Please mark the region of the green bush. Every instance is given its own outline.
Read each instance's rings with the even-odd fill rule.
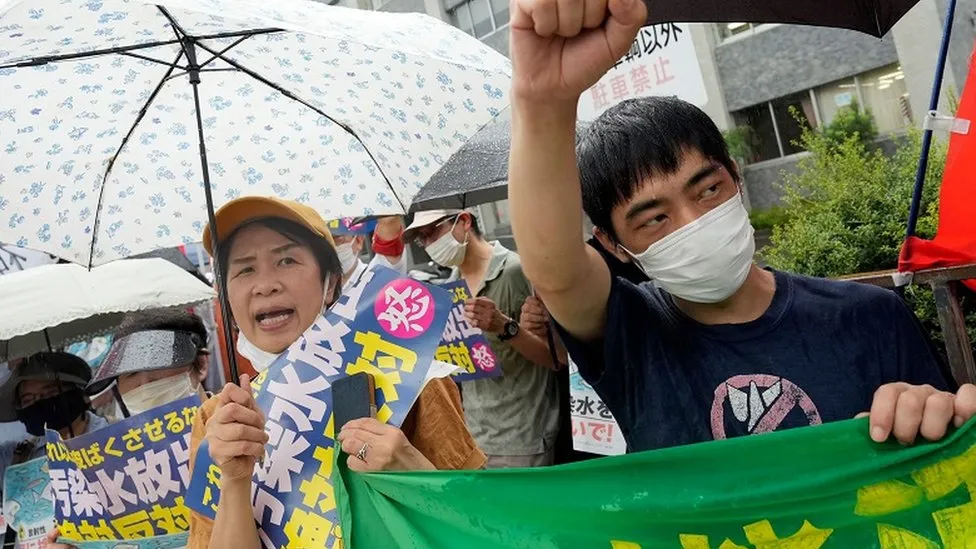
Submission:
[[[785,224],[789,219],[789,215],[785,208],[775,206],[766,210],[755,210],[750,213],[750,221],[755,230],[768,230],[772,229],[776,226]]]
[[[823,128],[823,133],[827,140],[837,146],[842,146],[851,136],[857,136],[860,142],[866,146],[870,145],[878,137],[878,132],[873,115],[870,110],[862,110],[856,100],[850,104],[838,110],[832,121]]]
[[[739,126],[723,132],[723,136],[729,151],[731,157],[742,163],[751,163],[755,158],[756,139],[751,127],[747,126]]]
[[[773,227],[770,244],[759,252],[762,260],[774,268],[820,277],[833,277],[895,268],[904,235],[921,146],[921,133],[913,130],[902,140],[896,153],[890,157],[877,150],[870,151],[858,133],[838,143],[826,134],[807,130],[802,138],[804,147],[812,154],[801,159],[797,174],[784,174],[784,223]],[[932,238],[937,225],[938,193],[946,157],[946,146],[936,141],[931,152],[917,233],[921,237]],[[931,291],[924,287],[913,287],[906,294],[923,324],[937,340],[942,340]],[[970,313],[967,319],[971,339],[976,340],[976,314]]]

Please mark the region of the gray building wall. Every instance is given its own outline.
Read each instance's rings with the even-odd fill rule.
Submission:
[[[783,204],[784,187],[787,174],[798,174],[800,161],[810,154],[805,152],[748,165],[742,168],[743,176],[743,181],[749,201],[750,209],[756,211],[764,211]],[[899,141],[904,139],[904,135],[892,135],[880,139],[874,143],[873,147],[880,150],[885,154],[891,156],[895,154],[899,146]]]
[[[976,40],[976,0],[958,0],[954,20],[950,45],[949,66],[956,84],[962,86],[965,81],[968,72],[970,56],[973,50],[974,40]],[[940,21],[944,22],[948,0],[938,0],[935,6],[940,17]]]
[[[700,66],[707,97],[707,103],[701,107],[713,120],[720,129],[724,131],[734,126],[727,107],[715,55],[715,50],[718,38],[712,24],[697,24],[689,24],[691,37]]]
[[[838,29],[784,25],[758,27],[755,33],[733,38],[718,45],[715,49],[715,58],[728,109],[732,112],[777,98],[839,80],[899,61],[893,39],[878,39],[865,34]]]
[[[921,0],[893,29],[891,33],[894,39],[903,70],[915,121],[920,124],[928,108],[935,71],[934,70],[942,35],[944,12],[937,4],[944,0]],[[950,62],[944,74],[943,93],[951,88],[958,93],[961,89],[954,74],[954,64]],[[970,50],[973,44],[970,37]]]

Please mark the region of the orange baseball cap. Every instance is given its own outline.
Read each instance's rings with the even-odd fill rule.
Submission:
[[[246,196],[229,201],[215,212],[218,239],[224,239],[242,225],[252,220],[264,218],[282,218],[299,224],[325,239],[334,248],[335,244],[326,222],[316,210],[306,205],[290,200],[283,200],[275,197],[253,196]],[[208,253],[213,256],[211,237],[211,230],[209,222],[202,232],[202,243]]]

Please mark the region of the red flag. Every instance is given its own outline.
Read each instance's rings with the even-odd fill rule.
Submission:
[[[963,92],[956,117],[971,122],[968,134],[951,133],[946,165],[939,200],[939,219],[937,233],[933,241],[910,236],[903,245],[899,259],[899,272],[912,272],[931,268],[956,266],[976,263],[976,56],[972,56],[968,80]],[[965,284],[976,292],[976,280],[969,280]]]

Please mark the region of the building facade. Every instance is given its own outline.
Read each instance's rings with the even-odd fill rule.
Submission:
[[[792,169],[802,151],[795,143],[801,132],[801,122],[816,128],[831,122],[839,110],[853,102],[871,110],[881,136],[897,134],[910,126],[919,126],[927,112],[948,0],[922,0],[882,39],[847,30],[774,24],[755,25],[746,23],[691,25],[691,35],[701,67],[709,101],[703,107],[722,130],[748,125],[753,135],[753,153],[743,169],[753,209],[765,209],[777,205],[780,195],[776,184],[783,170]],[[449,22],[508,56],[509,5],[507,0],[339,0],[346,6],[397,12],[422,12]],[[942,91],[958,95],[966,77],[976,32],[976,0],[958,0],[948,61]],[[507,203],[503,202],[482,206],[482,220],[489,234],[508,237]],[[945,94],[940,105],[945,109]]]

